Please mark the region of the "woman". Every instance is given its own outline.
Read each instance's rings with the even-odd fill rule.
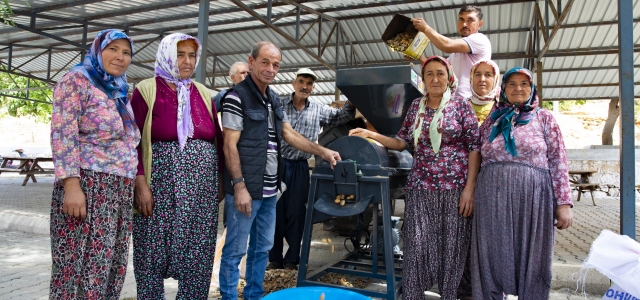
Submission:
[[[55,176],[50,223],[52,255],[52,275],[50,285],[50,299],[118,299],[125,278],[131,229],[133,193],[137,159],[135,148],[140,139],[140,133],[135,123],[127,97],[128,86],[125,73],[133,54],[133,43],[127,35],[117,30],[109,29],[98,33],[82,63],[75,66],[55,85],[52,107],[51,137]]]
[[[500,92],[499,78],[500,74],[499,68],[497,64],[491,60],[481,60],[472,67],[470,77],[470,82],[472,89],[472,95],[469,99],[474,112],[478,119],[479,126],[481,125],[488,116],[498,99]]]
[[[471,237],[471,220],[470,216],[473,211],[473,194],[479,162],[479,137],[476,118],[468,102],[460,97],[453,97],[457,84],[457,80],[447,60],[438,56],[428,57],[423,65],[422,74],[427,93],[424,97],[415,99],[409,109],[397,138],[389,137],[363,129],[352,129],[350,135],[375,139],[389,149],[401,151],[406,148],[413,149],[413,165],[406,184],[404,233],[403,299],[423,299],[425,290],[430,289],[434,284],[438,285],[442,299],[456,299],[456,292],[460,281],[467,256]]]
[[[209,90],[201,84],[190,79],[200,58],[202,47],[196,38],[184,34],[177,33],[166,36],[160,43],[156,57],[155,72],[156,77],[145,80],[138,84],[132,96],[132,105],[142,132],[142,140],[138,150],[139,161],[136,182],[135,205],[139,214],[134,215],[134,271],[136,279],[138,299],[164,299],[164,279],[171,277],[180,281],[177,299],[206,299],[208,295],[217,235],[218,199],[223,193],[220,187],[223,157],[222,148],[222,132],[219,126],[216,109],[211,104]]]
[[[503,299],[508,294],[516,295],[522,299],[549,299],[552,272],[551,268],[554,240],[554,214],[557,222],[555,226],[561,230],[572,225],[572,201],[570,193],[567,160],[561,131],[550,112],[538,108],[539,102],[536,89],[532,82],[532,75],[527,69],[513,68],[503,76],[500,101],[480,129],[482,142],[482,165],[475,193],[476,208],[474,217],[471,266],[474,299]]]
[[[480,126],[488,116],[494,105],[497,101],[500,93],[500,88],[499,79],[500,73],[499,68],[496,63],[491,60],[481,60],[474,65],[471,69],[470,78],[470,85],[472,89],[472,96],[469,101],[474,112],[478,120]],[[458,291],[458,298],[463,299],[472,299],[472,289],[470,267],[470,251],[464,271]]]

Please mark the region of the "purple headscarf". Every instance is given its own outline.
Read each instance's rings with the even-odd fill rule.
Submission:
[[[188,35],[180,33],[174,33],[163,38],[158,47],[155,65],[155,76],[159,76],[166,81],[176,85],[178,102],[177,125],[178,140],[181,150],[185,146],[187,138],[192,138],[194,130],[191,117],[190,96],[190,90],[188,86],[191,82],[191,78],[183,79],[180,76],[177,55],[177,46],[178,42],[189,40],[194,40],[197,45],[195,66],[197,66],[201,55],[202,47],[198,39]]]

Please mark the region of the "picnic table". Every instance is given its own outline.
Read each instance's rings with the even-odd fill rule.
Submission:
[[[33,182],[37,182],[35,175],[46,174],[54,174],[54,168],[45,168],[40,165],[41,162],[51,162],[53,161],[52,157],[14,157],[6,156],[2,158],[2,163],[0,166],[0,174],[3,172],[16,172],[26,176],[25,177],[22,186],[25,186],[30,178]],[[9,161],[20,161],[20,164],[15,168],[8,166]]]
[[[578,190],[577,202],[578,200],[579,202],[583,191],[589,191],[591,195],[592,201],[594,206],[596,206],[593,193],[595,189],[599,188],[599,184],[590,182],[589,178],[597,172],[596,170],[569,170],[570,181],[570,185]]]

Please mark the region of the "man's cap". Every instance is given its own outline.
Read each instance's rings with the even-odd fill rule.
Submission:
[[[317,80],[317,76],[311,69],[307,68],[300,68],[296,73],[296,78],[300,75],[308,75],[312,77],[314,81]]]

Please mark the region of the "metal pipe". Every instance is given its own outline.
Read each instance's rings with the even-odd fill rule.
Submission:
[[[12,71],[12,52],[13,45],[9,45],[8,48],[8,52],[7,67],[7,71]]]
[[[549,18],[549,1],[551,0],[545,0],[545,20],[546,26],[545,24],[546,33],[545,31],[546,40],[549,40],[550,32],[550,28],[549,30],[550,25]],[[559,20],[556,20],[556,22],[559,22]]]
[[[88,28],[88,24],[85,22],[84,21],[83,27],[82,42],[81,49],[80,54],[81,52],[80,59],[80,63],[82,63],[86,54],[87,35]]]
[[[299,41],[300,39],[300,8],[298,7],[296,7],[296,24],[295,35],[296,41]]]
[[[47,69],[47,80],[50,80],[51,67],[52,55],[52,50],[50,47],[48,51]]]
[[[210,6],[209,0],[200,0],[199,12],[198,21],[198,33],[197,37],[201,44],[204,49],[202,49],[199,65],[196,68],[196,76],[195,81],[202,83],[206,83],[206,76],[208,39],[209,16]]]
[[[272,9],[272,0],[268,0],[267,3],[267,13],[266,18],[267,22],[271,23]]]
[[[635,229],[635,138],[634,128],[635,126],[634,119],[634,70],[633,66],[634,60],[633,17],[633,0],[618,0],[618,12],[619,80],[620,84],[619,89],[621,118],[620,125],[621,129],[620,162],[620,230],[621,234],[626,235],[635,240],[636,236]]]

